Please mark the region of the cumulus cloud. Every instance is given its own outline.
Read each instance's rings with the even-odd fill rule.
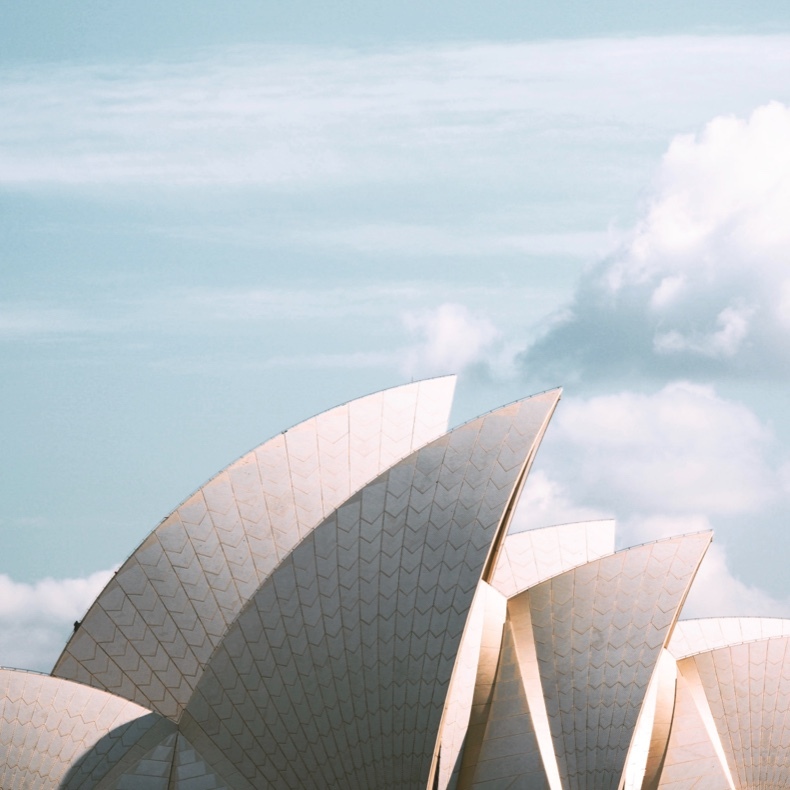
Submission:
[[[575,499],[596,507],[617,506],[622,513],[699,513],[707,515],[735,516],[756,511],[772,503],[782,490],[782,474],[770,461],[775,444],[772,434],[745,405],[719,397],[713,388],[685,382],[674,382],[653,393],[622,392],[585,399],[566,397],[557,413],[544,448],[550,476],[571,481]]]
[[[611,511],[577,504],[567,486],[549,477],[545,471],[540,469],[532,472],[514,513],[510,528],[510,532],[519,532],[554,525],[604,519],[611,515]]]
[[[712,387],[686,382],[675,382],[651,393],[626,391],[586,398],[565,397],[553,420],[516,515],[514,529],[532,528],[553,523],[611,517],[617,520],[619,546],[632,545],[674,535],[713,529],[718,539],[705,559],[693,594],[684,612],[685,616],[753,615],[789,615],[790,603],[775,584],[773,595],[756,585],[770,583],[770,568],[762,557],[765,575],[751,583],[738,575],[739,547],[760,543],[784,549],[783,540],[776,517],[789,506],[788,465],[771,431],[746,405],[721,397]]]
[[[50,671],[72,630],[74,621],[81,619],[90,605],[112,576],[113,570],[96,572],[84,578],[53,579],[49,578],[33,583],[16,582],[7,575],[0,574],[0,665],[42,671]]]
[[[716,541],[714,536],[714,543],[709,547],[683,609],[683,618],[726,616],[759,616],[790,617],[790,600],[777,598],[756,585],[747,583],[732,570],[730,559],[724,546]],[[530,477],[509,531],[516,532],[551,525],[611,517],[613,511],[579,504],[566,484],[550,477],[544,470],[536,470]],[[628,515],[617,523],[618,546],[624,547],[678,535],[710,530],[715,527],[707,516],[699,514],[676,514]]]
[[[790,268],[790,108],[774,102],[756,109],[747,120],[725,115],[712,120],[700,134],[676,136],[662,160],[654,192],[643,215],[621,250],[588,271],[580,282],[572,304],[550,330],[526,352],[522,360],[530,369],[560,366],[563,372],[586,379],[637,374],[692,377],[738,374],[776,376],[790,360]]]
[[[483,316],[476,315],[463,305],[447,303],[435,309],[408,313],[403,316],[403,322],[408,331],[418,338],[418,342],[406,351],[403,366],[405,374],[413,376],[424,376],[458,372],[484,359],[495,341],[499,339],[500,333],[490,320]]]
[[[714,543],[709,549],[703,561],[683,610],[683,618],[725,616],[747,616],[786,617],[790,616],[790,601],[777,599],[756,585],[747,584],[732,572],[727,554],[722,546]]]

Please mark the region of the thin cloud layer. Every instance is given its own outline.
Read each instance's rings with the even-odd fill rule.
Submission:
[[[790,109],[776,102],[757,108],[747,120],[729,116],[714,118],[700,134],[675,137],[662,161],[654,194],[624,249],[588,272],[582,279],[572,303],[551,329],[522,356],[521,362],[529,371],[551,369],[582,380],[630,376],[686,377],[748,375],[770,378],[785,377],[790,354],[790,141]]]
[[[738,110],[757,95],[784,90],[790,50],[787,37],[678,37],[417,47],[377,53],[336,50],[240,49],[218,51],[188,62],[108,63],[87,67],[54,65],[5,70],[0,81],[0,182],[9,185],[177,184],[286,185],[359,183],[384,178],[401,182],[436,177],[521,180],[536,176],[534,154],[541,160],[562,148],[569,178],[581,166],[590,167],[590,146],[599,153],[598,167],[616,169],[619,159],[606,153],[613,147],[658,142],[663,134],[721,110],[721,103]],[[745,58],[755,66],[746,72],[740,67]],[[581,159],[568,154],[584,149]]]

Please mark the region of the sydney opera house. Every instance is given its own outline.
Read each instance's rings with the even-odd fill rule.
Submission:
[[[561,392],[543,392],[447,430],[454,380],[442,377],[376,393],[318,415],[269,440],[224,469],[162,521],[124,563],[81,620],[49,675],[0,669],[0,787],[191,790],[283,788],[621,790],[749,790],[790,787],[790,621],[755,618],[683,620],[678,617],[712,534],[688,534],[616,551],[613,522],[578,523],[514,533],[508,530],[520,492]]]

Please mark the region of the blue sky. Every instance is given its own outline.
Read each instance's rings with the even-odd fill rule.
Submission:
[[[460,372],[455,422],[548,386],[565,385],[565,395],[526,494],[521,526],[615,515],[623,544],[713,526],[717,537],[693,613],[790,614],[787,525],[790,508],[790,422],[787,418],[790,305],[790,9],[772,3],[625,5],[491,3],[237,4],[232,13],[217,3],[122,4],[33,2],[0,8],[0,419],[3,441],[0,471],[0,663],[48,669],[67,630],[112,570],[165,514],[222,466],[279,430],[350,398],[415,377]]]

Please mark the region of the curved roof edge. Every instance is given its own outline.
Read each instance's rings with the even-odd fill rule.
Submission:
[[[778,637],[790,637],[790,619],[762,617],[716,617],[714,618],[701,618],[678,621],[668,647],[671,654],[677,660],[724,647]]]
[[[790,786],[790,723],[787,718],[788,700],[790,696],[790,634],[775,634],[759,639],[753,639],[720,645],[677,660],[679,673],[696,693],[697,708],[707,725],[705,729],[724,771],[729,774],[731,788],[785,788]],[[777,631],[774,623],[765,632]]]
[[[540,673],[546,698],[562,699],[563,688],[574,688],[574,709],[598,706],[611,692],[610,667],[617,667],[618,682],[631,688],[628,701],[618,700],[619,715],[631,723],[631,731],[626,743],[621,739],[618,749],[611,750],[604,716],[599,722],[597,732],[582,729],[577,732],[603,759],[609,770],[623,777],[633,746],[632,738],[638,726],[642,700],[652,679],[656,664],[676,622],[691,585],[712,538],[712,531],[708,530],[651,541],[625,548],[553,577],[510,601],[530,600],[539,662],[553,664],[557,674],[550,695],[546,680],[552,674],[542,667]],[[549,634],[564,634],[571,623],[567,646],[573,649],[575,640],[591,652],[588,664],[598,668],[595,682],[582,671],[577,675],[576,662],[569,670],[547,639]],[[576,729],[580,725],[573,712],[556,705],[549,718],[555,744],[561,740],[560,733]],[[577,764],[571,752],[557,751],[557,762],[564,783],[574,776]],[[604,768],[599,759],[587,764],[587,783],[591,784]],[[643,647],[638,657],[633,656],[630,642],[635,629],[642,632]],[[588,641],[589,632],[609,635],[600,646]],[[585,587],[591,597],[583,602],[578,597]],[[580,754],[576,754],[580,766],[585,765]]]
[[[51,674],[110,691],[177,721],[212,654],[238,613],[283,558],[348,496],[414,450],[446,433],[455,380],[446,376],[391,388],[354,400],[313,417],[272,438],[227,466],[164,519],[132,554],[100,594],[65,647]]]
[[[507,597],[511,597],[556,575],[604,556],[615,553],[615,520],[608,519],[574,522],[508,534],[504,539],[490,583],[498,591]]]
[[[123,698],[74,682],[34,672],[4,668],[0,672],[0,741],[3,757],[0,767],[0,787],[48,788],[58,786],[65,777],[77,777],[77,786],[90,777],[101,778],[139,742],[163,724],[173,726],[157,714]]]
[[[686,790],[690,787],[711,786],[725,790],[736,790],[728,760],[699,674],[694,660],[684,661],[686,673],[680,671],[680,663],[675,663],[678,668],[672,712],[672,722],[657,783],[649,790]]]

